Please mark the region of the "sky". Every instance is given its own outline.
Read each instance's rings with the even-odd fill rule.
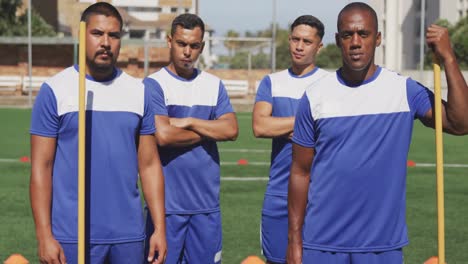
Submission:
[[[199,0],[199,15],[210,28],[215,30],[214,36],[224,36],[228,30],[232,29],[242,34],[246,31],[254,32],[268,28],[271,24],[273,16],[273,1],[276,1],[276,20],[281,28],[287,28],[298,16],[307,14],[315,16],[322,21],[325,27],[325,35],[323,41],[326,44],[334,42],[334,34],[336,31],[336,21],[339,11],[348,3],[353,1],[345,0],[249,0]]]

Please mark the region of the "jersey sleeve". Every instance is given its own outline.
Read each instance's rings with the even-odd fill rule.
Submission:
[[[57,100],[53,91],[50,86],[44,83],[41,88],[36,98],[34,105],[32,109],[31,121],[30,134],[37,135],[47,137],[57,137],[59,128],[59,118],[57,110]]]
[[[271,79],[268,77],[270,76],[265,76],[260,83],[257,92],[255,102],[263,101],[273,104],[272,94],[271,87]]]
[[[221,80],[219,84],[219,89],[217,103],[215,111],[215,118],[217,119],[223,115],[227,113],[229,113],[234,112],[233,108],[231,104],[225,87]]]
[[[297,144],[302,146],[311,148],[315,147],[315,135],[314,122],[311,111],[310,103],[306,93],[305,93],[301,99],[296,113],[293,135],[292,141]]]
[[[145,84],[145,89],[149,89],[150,97],[150,108],[153,115],[161,115],[168,116],[168,112],[167,109],[165,102],[165,98],[164,93],[159,83],[155,80],[147,77],[143,80],[144,86]]]
[[[409,78],[408,78],[406,83],[408,100],[409,106],[412,113],[415,118],[422,118],[433,106],[434,98],[434,94],[429,89],[425,87],[421,84]]]
[[[145,85],[144,90],[144,111],[140,128],[140,134],[143,135],[149,135],[155,133],[155,124],[153,111],[151,106],[151,102],[152,96],[151,98],[150,88]]]

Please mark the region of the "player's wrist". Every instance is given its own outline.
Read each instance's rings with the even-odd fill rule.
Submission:
[[[301,232],[300,230],[291,230],[291,228],[288,232],[288,242],[291,243],[300,243],[302,241],[302,237]]]
[[[36,226],[36,236],[39,237],[44,237],[53,236],[51,228],[49,225],[46,225],[42,226]]]

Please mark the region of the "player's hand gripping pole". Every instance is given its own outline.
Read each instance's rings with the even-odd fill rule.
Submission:
[[[445,264],[445,232],[444,209],[444,186],[443,163],[443,149],[442,126],[441,92],[440,67],[440,62],[434,54],[433,63],[434,80],[435,120],[436,146],[436,163],[437,201],[438,223],[438,264]]]
[[[85,100],[85,85],[86,67],[85,56],[86,50],[85,46],[86,42],[86,22],[80,22],[79,37],[79,104],[78,127],[78,264],[85,264],[85,130],[85,119],[86,115]]]

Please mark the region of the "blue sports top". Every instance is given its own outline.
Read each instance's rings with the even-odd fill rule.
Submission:
[[[139,136],[155,133],[154,120],[150,108],[149,94],[140,81],[115,68],[113,77],[109,80],[102,82],[95,81],[91,76],[86,76],[86,166],[87,188],[89,203],[86,208],[89,217],[90,243],[102,244],[139,241],[145,238],[141,201],[137,185],[138,175],[137,142]],[[39,136],[56,138],[56,151],[52,175],[53,185],[51,218],[54,237],[60,242],[69,243],[77,243],[77,235],[78,143],[78,69],[76,65],[66,69],[49,79],[43,84],[37,97],[32,112],[30,133]]]
[[[165,205],[167,214],[191,214],[215,212],[219,210],[220,162],[216,141],[205,139],[199,143],[186,147],[158,147],[165,177]],[[206,72],[197,70],[192,78],[188,80],[175,75],[166,68],[162,69],[144,79],[145,86],[151,87],[153,114],[178,118],[191,117],[207,120],[215,120],[225,114],[233,112],[226,90],[220,79]]]
[[[414,119],[423,117],[431,107],[433,95],[429,90],[413,80],[380,67],[370,79],[356,86],[347,85],[338,72],[329,75],[307,90],[299,105],[296,120],[293,139],[294,143],[315,149],[315,155],[312,166],[305,221],[303,228],[304,248],[341,252],[371,252],[392,250],[403,247],[408,243],[405,219],[405,205],[407,156],[409,149]]]
[[[297,76],[289,69],[268,75],[264,77],[259,86],[256,97],[256,102],[264,101],[272,105],[272,117],[290,117],[295,116],[298,104],[300,99],[304,93],[307,86],[311,85],[318,80],[324,77],[324,76],[329,73],[317,67],[310,72],[303,76]],[[287,196],[288,182],[291,163],[292,146],[291,141],[283,137],[277,137],[272,139],[271,165],[270,167],[269,180],[266,191],[266,195]]]

